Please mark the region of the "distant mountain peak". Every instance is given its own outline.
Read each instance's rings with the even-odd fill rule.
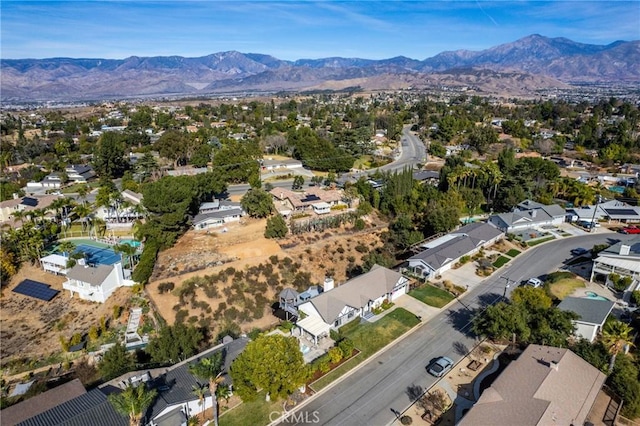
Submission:
[[[523,80],[523,73],[545,77],[526,79],[532,85],[557,84],[558,80],[566,82],[615,81],[640,82],[640,41],[616,41],[606,46],[578,43],[563,37],[550,38],[539,34],[533,34],[514,41],[479,51],[462,50],[446,51],[425,60],[416,60],[402,55],[380,60],[334,57],[285,61],[262,53],[243,53],[231,50],[198,57],[166,56],[144,57],[134,55],[124,59],[84,59],[62,58],[34,59],[0,59],[2,75],[0,91],[3,100],[71,100],[175,94],[206,94],[224,90],[302,90],[312,87],[337,87],[343,84],[367,86],[366,81],[390,87],[416,86],[431,79],[432,73],[443,72],[447,79],[459,78],[467,84],[480,84],[478,79],[503,79],[516,78],[514,72],[518,72],[518,81]]]

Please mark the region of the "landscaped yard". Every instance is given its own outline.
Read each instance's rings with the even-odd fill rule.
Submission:
[[[549,285],[549,292],[555,297],[560,300],[573,293],[577,288],[581,288],[585,287],[584,282],[578,279],[574,278],[565,278]]]
[[[426,304],[439,308],[443,307],[452,300],[454,299],[454,296],[448,292],[428,284],[426,284],[409,292],[409,295],[421,301]]]
[[[535,246],[542,243],[555,239],[555,237],[554,236],[550,236],[548,237],[542,238],[538,240],[527,242],[527,245],[531,247]]]
[[[499,256],[493,264],[493,265],[495,268],[499,268],[510,261],[511,259],[508,258],[504,256]]]
[[[519,250],[515,249],[511,249],[505,254],[508,256],[513,257],[511,258],[515,257],[521,253]]]
[[[259,392],[255,400],[250,402],[244,402],[238,406],[220,416],[219,421],[220,426],[234,426],[257,425],[266,425],[270,423],[270,413],[275,412],[282,412],[282,401],[265,401],[265,392]],[[275,420],[277,416],[275,414],[271,417]]]
[[[349,371],[358,365],[420,322],[418,318],[412,313],[402,308],[397,308],[374,323],[363,323],[345,330],[341,328],[341,335],[352,340],[355,346],[361,353],[324,376],[312,384],[312,388],[317,391],[323,388]]]

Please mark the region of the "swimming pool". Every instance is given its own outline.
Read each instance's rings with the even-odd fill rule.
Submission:
[[[125,244],[127,244],[133,247],[138,248],[141,246],[141,242],[136,240],[128,239],[123,239],[125,240],[120,240],[120,243]]]
[[[602,296],[601,296],[594,292],[588,291],[584,294],[586,294],[586,298],[588,298],[596,300],[610,301],[610,300]]]
[[[120,254],[115,252],[110,246],[102,243],[90,240],[69,240],[74,243],[76,247],[75,253],[81,252],[85,254],[86,261],[90,264],[96,264],[111,265],[121,261],[122,259]],[[56,246],[55,253],[62,254]]]
[[[623,186],[612,186],[608,188],[609,190],[610,191],[621,194],[624,193],[625,187]]]
[[[306,354],[312,349],[303,343],[300,344],[300,349],[303,354]]]

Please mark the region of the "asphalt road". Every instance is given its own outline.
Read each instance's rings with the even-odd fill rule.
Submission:
[[[380,167],[379,170],[384,171],[399,171],[406,167],[413,168],[417,164],[426,162],[427,157],[425,144],[419,137],[414,135],[410,130],[410,126],[404,126],[403,128],[401,140],[401,152],[400,157],[393,162]]]
[[[425,368],[431,359],[444,355],[457,362],[475,345],[475,337],[470,331],[470,310],[496,302],[516,287],[512,284],[506,289],[507,278],[518,283],[526,279],[546,274],[560,268],[564,262],[572,258],[570,250],[577,247],[591,248],[595,244],[629,239],[633,236],[610,233],[599,233],[554,241],[531,249],[520,255],[499,272],[471,290],[460,300],[444,310],[386,351],[376,356],[346,379],[320,394],[298,411],[306,414],[308,419],[319,419],[316,425],[387,425],[396,418],[392,410],[404,412],[415,398],[408,395],[415,394],[415,389],[426,390],[438,380],[426,372]]]

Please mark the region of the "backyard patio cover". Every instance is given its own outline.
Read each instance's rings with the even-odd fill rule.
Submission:
[[[296,325],[310,334],[314,336],[315,342],[317,345],[317,339],[324,334],[328,335],[331,327],[323,321],[319,317],[315,316],[310,316],[298,321]]]

